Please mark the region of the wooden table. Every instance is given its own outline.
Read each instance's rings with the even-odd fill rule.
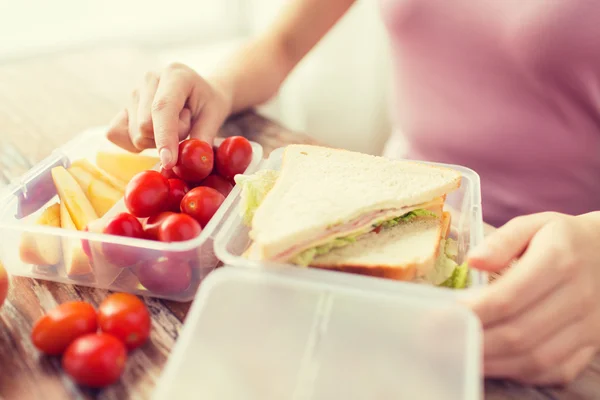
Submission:
[[[86,128],[107,123],[125,102],[126,96],[147,69],[156,67],[155,50],[123,48],[98,48],[90,51],[64,54],[29,60],[14,61],[0,66],[0,185],[22,174],[58,146]],[[120,382],[102,391],[82,389],[73,384],[61,369],[58,360],[39,356],[29,338],[32,323],[44,312],[67,300],[83,299],[97,305],[106,295],[107,291],[58,284],[24,278],[13,278],[8,299],[0,311],[0,398],[21,400],[32,399],[140,399],[149,398],[185,318],[190,304],[149,299],[145,300],[153,316],[153,327],[150,343],[131,355],[126,372]],[[600,398],[600,359],[596,361],[573,385],[563,389],[535,389],[500,381],[486,382],[485,399],[589,399]],[[267,154],[274,148],[291,143],[311,141],[307,136],[291,132],[251,112],[230,120],[223,130],[224,135],[242,134],[262,144]]]

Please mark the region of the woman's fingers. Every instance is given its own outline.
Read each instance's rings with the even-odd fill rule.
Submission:
[[[188,108],[184,108],[181,112],[179,116],[179,130],[178,135],[179,141],[183,140],[190,135],[191,125],[191,112]]]
[[[588,341],[582,342],[582,337],[585,333],[586,322],[585,319],[580,319],[576,322],[568,325],[547,340],[541,341],[535,348],[516,355],[511,355],[489,358],[486,356],[484,363],[484,372],[487,377],[516,379],[525,381],[534,379],[549,370],[553,369],[553,367],[562,363],[576,352],[579,348],[588,346]]]
[[[503,226],[492,232],[486,237],[484,243],[471,251],[468,255],[468,262],[470,267],[490,271],[498,272],[508,267],[510,263],[524,252],[533,236],[547,223],[556,217],[556,213],[540,213],[540,214],[518,217],[513,219]]]
[[[163,167],[166,169],[172,168],[176,163],[178,154],[180,114],[186,105],[187,100],[192,94],[193,85],[191,80],[187,78],[185,69],[175,65],[166,69],[160,79],[152,106],[152,115],[155,141]]]
[[[519,314],[515,318],[493,325],[486,330],[484,337],[484,352],[486,359],[493,359],[499,357],[508,357],[528,352],[541,342],[547,340],[567,325],[574,323],[582,317],[582,312],[587,312],[586,308],[573,309],[573,300],[578,298],[580,287],[579,282],[574,280],[559,287]]]
[[[214,139],[223,121],[223,117],[218,109],[215,105],[215,103],[207,103],[202,110],[198,118],[195,120],[190,133],[190,137],[202,140],[212,145]]]
[[[141,87],[139,94],[139,99],[137,112],[138,130],[139,134],[143,137],[153,139],[154,137],[154,133],[152,115],[152,106],[159,81],[158,75],[152,72],[146,74],[143,85]]]
[[[525,383],[548,386],[549,385],[565,385],[574,381],[592,360],[597,353],[597,348],[592,346],[580,349],[563,362],[555,365],[548,371],[525,380]]]
[[[111,122],[108,130],[106,135],[108,140],[118,146],[126,150],[131,152],[138,153],[139,151],[133,144],[130,137],[129,133],[128,122],[128,113],[126,109],[121,110]]]
[[[552,247],[552,231],[543,233],[541,229],[539,234],[532,239],[527,250],[515,265],[493,284],[480,293],[478,297],[470,300],[470,305],[481,320],[484,328],[516,316],[570,278],[568,271],[564,267],[556,253],[556,247]]]
[[[154,141],[152,138],[148,138],[141,135],[139,128],[138,118],[139,98],[139,90],[134,90],[131,96],[129,105],[127,109],[128,117],[128,126],[129,134],[131,141],[135,147],[139,151],[154,147]]]

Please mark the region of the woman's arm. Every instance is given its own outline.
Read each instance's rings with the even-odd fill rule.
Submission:
[[[231,112],[234,113],[264,103],[274,96],[282,83],[297,64],[308,53],[351,6],[355,0],[292,0],[282,11],[272,26],[228,60],[219,72],[209,80],[219,84],[231,97]]]

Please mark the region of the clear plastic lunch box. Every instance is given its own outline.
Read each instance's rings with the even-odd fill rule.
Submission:
[[[482,242],[484,236],[481,204],[480,181],[478,174],[472,170],[461,166],[436,163],[427,163],[433,165],[451,168],[460,172],[462,176],[461,185],[459,189],[447,195],[445,209],[451,213],[451,225],[450,236],[458,243],[458,257],[459,263],[463,261],[469,249]],[[276,269],[285,270],[292,274],[309,274],[323,277],[328,276],[333,276],[342,282],[349,273],[334,271],[295,267],[280,264],[250,261],[241,256],[251,243],[249,236],[249,228],[244,225],[239,210],[240,196],[233,199],[232,208],[216,236],[215,243],[215,252],[218,258],[226,264],[261,269]],[[281,168],[282,157],[285,147],[272,151],[269,157],[259,166],[259,170],[266,169],[277,170]],[[488,279],[487,273],[475,270],[470,270],[470,288],[475,288],[487,285]],[[459,292],[452,289],[435,287],[426,285],[420,285],[425,292],[433,291],[442,291]],[[410,282],[394,282],[401,286],[415,286]],[[362,279],[379,280],[384,278],[364,277]]]
[[[51,169],[56,166],[68,167],[75,160],[86,159],[93,163],[97,152],[101,150],[122,151],[105,139],[105,128],[96,128],[85,132],[61,147],[0,193],[0,258],[11,275],[28,277],[64,283],[81,285],[179,301],[188,301],[193,299],[201,280],[219,264],[213,250],[213,241],[221,222],[231,209],[232,202],[239,194],[239,189],[235,187],[198,238],[186,242],[168,243],[106,235],[99,233],[76,231],[37,225],[34,222],[43,210],[58,199],[51,175]],[[87,240],[92,254],[91,261],[92,272],[87,274],[67,276],[63,256],[55,265],[33,265],[22,262],[20,255],[20,244],[24,234],[38,242],[60,248],[62,242]],[[153,264],[151,271],[131,268],[122,268],[115,266],[105,258],[100,250],[106,244],[113,245],[112,250],[133,253],[141,260],[157,260],[158,264]],[[253,158],[245,173],[253,173],[263,158],[262,146],[252,142]],[[185,254],[189,258],[191,251],[196,259],[184,268],[168,261]],[[126,210],[121,199],[102,219]],[[139,277],[142,273],[151,284],[141,285]],[[145,151],[149,155],[156,155],[156,151]],[[169,273],[165,275],[165,267],[169,267]]]
[[[401,290],[390,281],[365,279],[349,274],[345,277],[351,285],[338,284],[332,275],[300,274],[292,276],[282,269],[258,270],[250,268],[228,266],[216,270],[207,277],[200,288],[153,395],[154,400],[178,399],[259,400],[376,400],[416,399],[421,400],[476,400],[482,398],[482,335],[480,322],[472,312],[456,303],[450,292],[438,290],[426,296],[416,284]]]

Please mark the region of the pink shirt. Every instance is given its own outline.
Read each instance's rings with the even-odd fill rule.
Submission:
[[[555,211],[578,214],[600,209],[600,0],[381,0],[383,17],[390,34],[395,61],[397,127],[408,140],[410,158],[465,165],[475,170],[481,176],[484,218],[488,223],[499,225],[518,215],[544,211]]]

